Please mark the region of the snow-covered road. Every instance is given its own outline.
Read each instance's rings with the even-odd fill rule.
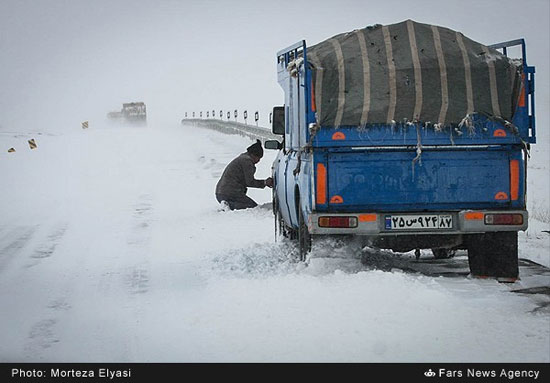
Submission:
[[[550,271],[522,262],[520,281],[511,284],[468,278],[464,254],[445,265],[433,261],[427,251],[417,263],[412,256],[370,251],[329,239],[316,244],[308,264],[295,262],[295,251],[291,243],[275,239],[272,212],[267,208],[220,213],[212,191],[226,164],[252,143],[250,139],[177,124],[142,128],[104,126],[63,134],[11,134],[0,131],[0,340],[0,362],[328,362],[550,362],[550,316],[548,295],[512,293],[517,289],[549,285]],[[520,257],[549,265],[548,210],[531,219],[529,232],[520,234]],[[268,177],[275,152],[267,151],[256,172],[258,178]],[[248,192],[259,204],[271,202],[270,189]],[[548,174],[548,164],[537,164],[533,171]],[[30,151],[26,139],[35,138],[38,148]],[[549,204],[542,193],[533,196],[537,202]],[[453,273],[437,272],[439,267],[458,270]],[[530,179],[530,187],[537,188],[536,179]],[[6,153],[12,145],[18,151]]]

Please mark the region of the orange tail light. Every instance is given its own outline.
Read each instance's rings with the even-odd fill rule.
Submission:
[[[510,160],[510,190],[511,200],[518,200],[519,196],[519,161],[517,160]]]
[[[481,212],[469,212],[465,214],[465,219],[468,220],[483,220],[484,216],[485,215]]]
[[[362,222],[376,222],[377,220],[377,215],[375,214],[363,214],[359,215],[359,221]]]
[[[317,163],[317,173],[316,196],[316,200],[317,204],[326,204],[327,200],[327,171],[325,165],[321,163]]]

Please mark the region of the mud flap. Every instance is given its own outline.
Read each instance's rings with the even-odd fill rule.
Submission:
[[[475,234],[469,236],[467,240],[468,258],[470,271],[473,276],[482,277],[486,277],[501,278],[505,281],[514,281],[519,277],[518,256],[518,245],[517,232],[497,232],[493,233]]]

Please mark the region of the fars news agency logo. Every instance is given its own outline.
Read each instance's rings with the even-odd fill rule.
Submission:
[[[427,370],[429,371],[424,372],[424,375],[427,377],[435,377],[436,375],[436,373],[431,369]]]

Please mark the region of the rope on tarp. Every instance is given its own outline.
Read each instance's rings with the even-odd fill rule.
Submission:
[[[409,123],[409,125],[414,125],[416,129],[417,142],[416,149],[416,156],[412,161],[412,177],[414,181],[415,175],[415,166],[417,162],[418,162],[421,167],[421,160],[422,150],[421,135],[420,130],[419,128],[420,124],[416,122],[417,123]]]

